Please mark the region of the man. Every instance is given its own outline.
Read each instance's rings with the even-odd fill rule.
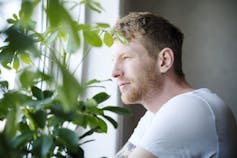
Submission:
[[[230,110],[219,97],[208,89],[204,88],[200,89],[193,89],[187,82],[183,73],[181,60],[183,36],[179,29],[161,17],[147,12],[133,12],[118,21],[114,28],[116,33],[122,35],[128,42],[128,44],[123,43],[119,38],[115,39],[114,48],[114,62],[113,77],[116,78],[121,94],[122,101],[126,104],[133,104],[138,103],[143,105],[148,110],[140,120],[134,132],[121,150],[116,154],[115,158],[153,158],[157,157],[162,158],[237,158],[237,129],[235,120]]]

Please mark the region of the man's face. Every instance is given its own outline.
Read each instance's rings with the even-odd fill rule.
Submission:
[[[159,71],[156,65],[156,59],[152,59],[148,54],[147,50],[143,46],[138,40],[133,40],[127,45],[122,44],[116,40],[113,46],[114,50],[113,58],[114,64],[113,74],[112,72],[113,77],[117,79],[117,83],[121,92],[121,97],[123,102],[127,104],[141,103],[147,97],[149,97],[150,92],[159,87],[158,83],[159,79]]]

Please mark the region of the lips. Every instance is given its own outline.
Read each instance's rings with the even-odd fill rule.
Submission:
[[[119,82],[118,85],[121,92],[125,90],[130,83],[131,82]]]
[[[122,87],[129,84],[129,82],[124,82],[126,83],[121,83],[120,82],[119,87]]]

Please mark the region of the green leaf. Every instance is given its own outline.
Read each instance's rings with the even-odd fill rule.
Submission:
[[[13,19],[7,19],[7,22],[10,24],[14,24],[16,21]]]
[[[21,24],[24,26],[29,24],[31,20],[32,15],[34,10],[34,8],[40,1],[41,0],[37,0],[31,1],[25,0],[23,1],[22,1],[21,5],[21,9],[19,13],[20,17]]]
[[[0,157],[3,158],[19,158],[20,153],[18,152],[20,151],[14,148],[13,147],[10,142],[10,139],[3,134],[5,133],[0,133]]]
[[[9,110],[9,108],[12,106],[8,104],[7,103],[6,99],[2,98],[4,99],[0,99],[0,119],[1,121],[5,119],[8,114]]]
[[[93,11],[97,12],[98,13],[102,13],[100,12],[104,10],[100,3],[95,1],[86,1],[84,2],[86,7]]]
[[[93,46],[97,47],[101,47],[102,46],[102,42],[100,38],[96,33],[92,31],[84,30],[83,33],[84,39],[85,37],[86,42]]]
[[[82,5],[86,4],[88,0],[81,0],[79,4]]]
[[[84,112],[86,110],[86,106],[85,101],[80,100],[80,102],[79,100],[77,105],[76,105],[78,110],[81,112]]]
[[[25,116],[29,121],[29,127],[31,130],[35,130],[36,128],[36,124],[34,119],[31,115],[30,111],[27,109],[23,109],[23,112]]]
[[[84,115],[85,120],[86,120],[91,127],[94,128],[98,126],[97,122],[98,122],[96,117],[93,115]]]
[[[7,114],[6,123],[4,130],[4,133],[10,138],[15,136],[18,126],[17,128],[17,112],[14,108],[14,110],[12,110]]]
[[[89,130],[83,134],[79,137],[81,139],[87,136],[91,135],[98,130],[98,127],[94,127],[96,128],[93,128]]]
[[[29,55],[25,53],[21,53],[20,56],[21,56],[21,60],[26,64],[30,64],[31,62],[30,56]]]
[[[85,115],[86,122],[87,120],[89,125],[91,128],[99,128],[95,131],[101,133],[106,133],[107,131],[107,123],[106,125],[105,121],[98,117],[94,115]]]
[[[29,22],[31,18],[33,11],[33,7],[32,2],[28,1],[23,1],[22,4],[20,12],[20,18],[23,25],[27,25]]]
[[[83,84],[84,89],[85,88],[92,84],[98,83],[102,83],[101,82],[100,80],[99,80],[94,79],[90,80]]]
[[[4,32],[7,36],[7,37],[4,42],[8,42],[9,44],[3,49],[3,53],[5,50],[6,55],[7,55],[12,58],[15,54],[15,53],[24,52],[25,50],[29,50],[36,55],[38,55],[35,53],[38,53],[36,48],[34,44],[35,42],[32,36],[31,36],[27,34],[23,31],[17,26],[13,25],[14,26],[10,27]]]
[[[20,82],[23,88],[27,88],[35,84],[35,79],[39,78],[39,76],[40,78],[39,73],[30,71],[28,70],[24,70],[21,74],[19,80],[20,78]]]
[[[54,91],[48,90],[44,90],[43,93],[43,95],[45,99],[48,98],[52,97],[54,93]]]
[[[101,13],[101,10],[94,5],[92,4],[94,3],[86,3],[86,5],[85,6],[91,10],[97,12],[97,13]]]
[[[38,127],[43,129],[45,126],[47,118],[47,113],[46,112],[42,110],[39,110],[33,113],[30,113],[31,117],[34,121],[34,125],[35,123]]]
[[[20,65],[18,57],[15,57],[14,60],[13,64],[13,68],[17,71],[18,70]]]
[[[117,39],[123,44],[128,45],[128,41],[125,37],[121,35],[117,32],[115,32],[116,39]]]
[[[8,82],[9,81],[0,81],[0,88],[3,89],[8,89],[8,85],[9,87]]]
[[[56,129],[55,134],[57,137],[57,139],[71,151],[75,151],[77,148],[78,143],[79,139],[78,135],[73,131],[69,129],[65,128],[59,128],[61,129]]]
[[[86,102],[86,112],[97,115],[103,114],[103,110],[100,109],[96,106],[98,105],[94,99],[88,99]]]
[[[50,116],[52,117],[48,118],[48,124],[47,122],[48,127],[56,128],[62,125],[62,121],[63,123],[62,119],[59,118],[54,116]]]
[[[13,17],[15,20],[18,20],[18,18],[16,14],[14,12]]]
[[[67,52],[74,53],[80,46],[80,36],[79,36],[76,28],[72,23],[70,26],[69,24],[69,29],[66,27],[64,31],[64,32],[68,31],[69,36],[68,37],[67,46],[66,50],[67,48]]]
[[[111,106],[107,106],[103,108],[102,109],[102,110],[109,111],[122,115],[131,115],[131,113],[132,115],[131,110],[128,110],[130,109],[123,107]]]
[[[73,158],[84,158],[84,150],[80,147],[78,146],[76,150],[74,151],[69,151],[68,154]]]
[[[62,5],[59,2],[59,0],[51,0],[48,2],[48,6],[46,12],[49,19],[50,25],[53,27],[57,27],[65,16],[66,12]]]
[[[105,119],[109,121],[114,127],[115,128],[119,127],[118,126],[118,123],[111,117],[106,115],[102,115]]]
[[[105,31],[104,38],[104,43],[109,47],[111,47],[112,46],[114,41],[112,35],[110,33],[106,32]]]
[[[78,112],[75,118],[75,119],[72,120],[73,124],[78,125],[84,128],[86,128],[88,125],[88,121],[83,113],[80,113]]]
[[[6,61],[11,62],[13,57],[14,57],[15,54],[14,53],[11,48],[10,49],[8,45],[0,47],[0,58],[1,56],[0,61]],[[1,32],[1,34],[5,33],[6,32]],[[8,41],[7,40],[6,38],[4,42]],[[7,35],[7,30],[6,33]]]
[[[99,35],[99,34],[101,31],[101,29],[95,28],[91,28],[90,32],[91,31],[95,33],[95,34]]]
[[[35,86],[31,86],[31,91],[33,95],[33,96],[37,98],[37,100],[41,100],[45,98],[44,97],[42,90]]]
[[[96,101],[93,99],[87,99],[85,103],[87,105],[85,106],[93,107],[98,105]]]
[[[32,131],[25,131],[25,132],[18,136],[17,136],[14,138],[13,139],[11,143],[12,144],[14,148],[19,148],[24,145],[30,140],[33,138],[34,132]]]
[[[99,93],[94,96],[93,95],[93,99],[98,103],[96,104],[99,104],[105,101],[110,97],[107,93],[103,92]]]
[[[36,84],[41,81],[50,81],[52,80],[52,76],[46,74],[38,71],[32,71],[28,69],[24,69],[24,70],[20,75],[19,79],[22,86],[22,87],[27,89],[28,88]]]
[[[70,121],[74,120],[76,116],[75,117],[75,112],[73,111],[69,112],[65,112],[65,111],[62,106],[62,105],[58,103],[53,103],[50,107],[52,115],[53,114],[57,117],[65,121]]]
[[[28,23],[29,27],[28,25],[29,29],[33,30],[34,28],[35,30],[36,25],[36,21],[30,20],[29,25]]]
[[[48,6],[46,12],[49,19],[50,25],[52,30],[57,31],[59,31],[59,35],[57,36],[62,36],[62,34],[66,34],[63,36],[67,37],[67,41],[68,45],[67,48],[67,52],[71,52],[72,53],[76,51],[79,48],[80,44],[80,38],[78,34],[77,23],[74,22],[72,18],[68,12],[60,2],[59,0],[51,0],[49,1],[48,2]]]
[[[53,141],[51,137],[47,135],[41,135],[38,139],[33,142],[33,154],[37,155],[41,158],[46,158],[49,153],[50,153],[50,149],[51,149],[53,145]]]
[[[90,2],[97,7],[102,10],[104,10],[100,3],[95,1]]]
[[[83,30],[90,30],[90,25],[86,24],[77,24],[76,27],[77,25],[76,29],[77,27],[78,31]]]
[[[98,122],[97,120],[97,124],[99,128],[97,131],[98,132],[102,133],[106,133],[107,131],[107,127],[108,129],[106,122],[102,119],[98,117],[97,116]]]
[[[21,93],[17,91],[9,91],[6,93],[4,93],[4,97],[2,98],[3,104],[5,104],[4,106],[9,108],[10,109],[17,107],[20,105],[21,105],[26,102],[29,98],[29,97],[24,94]]]
[[[27,123],[25,122],[27,121],[21,121],[19,124],[19,130],[22,134],[23,133],[30,131],[30,129]]]
[[[37,110],[47,107],[47,105],[51,103],[53,101],[49,98],[41,100],[36,100],[28,99],[26,103],[27,105],[31,107],[35,110]]]
[[[105,23],[96,23],[98,27],[105,28],[109,28],[111,26],[109,24]]]
[[[79,96],[83,91],[82,87],[81,86],[77,80],[66,68],[59,64],[62,74],[62,85],[58,86],[58,99],[64,104],[62,104],[65,111],[71,111],[75,109],[75,105],[77,104],[77,100]]]
[[[2,63],[1,63],[3,67],[9,70],[13,69],[10,67],[10,63],[7,61],[2,61]]]
[[[38,74],[42,80],[43,81],[48,81],[48,84],[50,80],[51,82],[53,79],[53,78],[52,74],[47,74],[43,72],[39,72],[41,71],[37,72],[37,76]]]

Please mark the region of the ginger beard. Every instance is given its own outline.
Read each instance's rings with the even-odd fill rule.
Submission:
[[[121,90],[121,97],[122,101],[126,104],[130,104],[141,103],[142,100],[150,97],[149,93],[159,87],[159,73],[157,73],[157,69],[155,69],[156,65],[155,61],[152,62],[146,66],[142,67],[144,68],[139,70],[138,71],[134,77],[125,77],[130,83],[128,87],[124,90]]]

